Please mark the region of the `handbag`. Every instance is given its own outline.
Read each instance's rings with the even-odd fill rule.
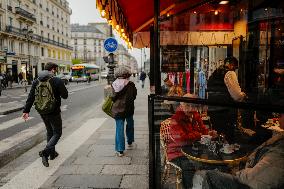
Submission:
[[[108,115],[111,117],[113,117],[112,114],[112,110],[113,102],[111,97],[109,96],[108,95],[105,99],[105,100],[102,106],[102,110]]]

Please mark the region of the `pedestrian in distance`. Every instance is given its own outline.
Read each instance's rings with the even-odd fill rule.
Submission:
[[[19,84],[21,84],[22,86],[23,80],[23,72],[20,72],[18,75],[19,80]]]
[[[12,88],[13,78],[10,72],[7,72],[7,76],[6,74],[7,80],[7,87],[10,86],[8,87]]]
[[[2,74],[0,72],[0,97],[2,93],[2,87],[3,89],[2,85],[4,78]]]
[[[134,136],[134,121],[133,117],[134,113],[134,101],[136,98],[137,90],[133,82],[129,80],[131,73],[129,69],[124,66],[122,66],[116,69],[115,76],[116,80],[112,84],[113,91],[112,98],[113,103],[112,110],[112,114],[115,120],[116,124],[115,147],[118,156],[121,157],[124,155],[125,147],[124,125],[125,119],[127,123],[126,128],[126,134],[128,146],[128,150],[129,149],[133,148]]]
[[[144,88],[145,80],[147,76],[145,72],[143,70],[140,74],[140,79],[142,83],[142,88]]]
[[[44,149],[38,153],[41,158],[44,166],[48,167],[49,165],[48,158],[53,161],[59,154],[55,151],[55,147],[60,138],[62,134],[62,123],[60,105],[61,107],[61,98],[66,99],[68,98],[68,92],[63,82],[60,78],[55,77],[55,73],[57,72],[58,65],[53,63],[47,63],[45,66],[44,71],[40,72],[38,78],[33,81],[32,86],[25,105],[22,116],[24,120],[28,120],[30,110],[33,104],[40,115],[45,125],[47,133],[47,143]]]

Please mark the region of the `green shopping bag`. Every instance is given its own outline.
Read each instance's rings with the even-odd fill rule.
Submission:
[[[105,100],[102,106],[102,110],[108,115],[111,117],[113,117],[112,114],[111,109],[112,111],[113,102],[111,97],[109,96],[108,95],[105,99]]]

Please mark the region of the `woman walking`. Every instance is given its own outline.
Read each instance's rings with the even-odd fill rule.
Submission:
[[[131,73],[129,69],[125,66],[117,67],[115,74],[116,80],[112,83],[112,87],[114,91],[112,98],[113,102],[114,102],[112,108],[112,113],[116,123],[115,147],[118,156],[121,157],[124,155],[125,147],[124,125],[125,119],[127,123],[126,128],[126,134],[128,146],[129,149],[133,147],[134,137],[134,122],[133,118],[134,110],[134,100],[136,99],[137,91],[134,83],[129,80]]]

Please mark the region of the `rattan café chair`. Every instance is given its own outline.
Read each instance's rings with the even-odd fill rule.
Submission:
[[[170,134],[169,132],[171,124],[171,118],[169,118],[161,122],[160,133],[160,138],[162,150],[163,162],[164,168],[162,178],[162,182],[165,183],[169,177],[171,167],[174,168],[176,176],[176,187],[177,189],[181,189],[182,187],[182,179],[181,174],[182,176],[182,170],[180,167],[173,163],[168,160],[167,151],[167,145],[170,139]]]

